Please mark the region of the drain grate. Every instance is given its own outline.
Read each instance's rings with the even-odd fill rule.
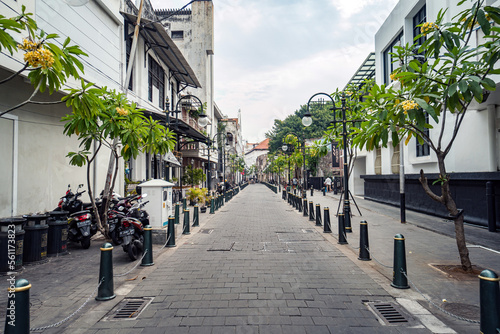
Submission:
[[[395,304],[391,303],[375,302],[370,302],[366,304],[370,307],[370,308],[385,324],[390,325],[407,325],[410,323],[409,318],[404,315]]]
[[[109,312],[105,319],[109,321],[130,320],[136,319],[141,313],[152,301],[154,297],[140,297],[136,298],[126,298],[121,301],[118,305]]]
[[[200,229],[200,232],[206,234],[210,234],[215,230],[211,229]]]

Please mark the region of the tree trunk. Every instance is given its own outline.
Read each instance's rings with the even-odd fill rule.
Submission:
[[[458,210],[455,202],[452,197],[449,185],[449,178],[446,172],[444,161],[444,156],[441,152],[437,152],[439,169],[440,170],[441,186],[441,197],[433,193],[429,186],[423,170],[420,171],[420,176],[419,180],[423,187],[426,194],[434,200],[444,205],[452,218],[453,218],[455,227],[455,237],[460,258],[462,269],[468,272],[472,272],[472,265],[469,257],[469,253],[466,244],[464,225],[464,219],[463,212]]]

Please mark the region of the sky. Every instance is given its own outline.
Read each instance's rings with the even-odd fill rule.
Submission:
[[[311,96],[319,92],[330,93],[345,86],[370,52],[374,51],[374,35],[399,0],[213,0],[215,17],[214,22],[215,44],[214,49],[215,101],[224,115],[235,118],[241,109],[243,138],[252,143],[264,141],[266,133],[272,129],[275,119],[284,119],[306,104]],[[180,8],[190,0],[151,0],[154,9]]]

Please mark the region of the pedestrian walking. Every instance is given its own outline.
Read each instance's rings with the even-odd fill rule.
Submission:
[[[331,191],[331,187],[332,181],[330,177],[327,177],[325,181],[324,180],[324,184],[327,188],[327,192],[330,192]]]

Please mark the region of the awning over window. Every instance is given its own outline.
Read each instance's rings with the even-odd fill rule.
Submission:
[[[147,19],[141,18],[141,27],[139,30],[140,35],[146,42],[149,47],[152,48],[161,60],[172,72],[175,78],[180,82],[184,83],[193,88],[201,87],[201,85],[196,77],[192,68],[191,68],[179,49],[172,40],[163,26],[158,22],[153,22]],[[137,16],[129,13],[121,12],[121,13],[130,24],[134,25],[137,21]]]
[[[181,165],[179,161],[177,159],[172,152],[169,152],[165,155],[164,160],[164,161],[169,163],[171,165],[177,167],[181,167]]]

